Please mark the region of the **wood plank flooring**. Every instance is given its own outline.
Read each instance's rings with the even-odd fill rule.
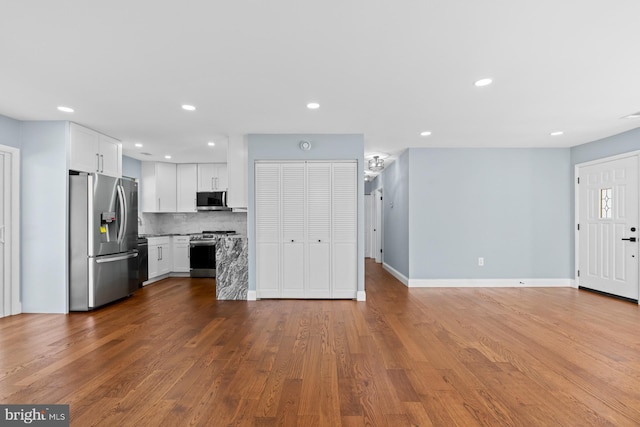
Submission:
[[[369,259],[366,263],[367,302],[272,300],[252,302],[216,301],[212,279],[169,279],[144,288],[129,299],[91,313],[63,315],[26,314],[0,319],[0,402],[22,404],[70,404],[72,426],[454,426],[640,426],[640,308],[634,304],[571,288],[408,289]]]

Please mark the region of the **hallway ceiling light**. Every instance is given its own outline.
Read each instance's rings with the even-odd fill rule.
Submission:
[[[307,104],[307,108],[310,109],[318,109],[320,106],[320,104],[315,102],[311,102]]]
[[[630,114],[626,116],[622,117],[628,119],[640,118],[640,112],[635,112],[637,113]]]
[[[190,105],[184,104],[183,106],[182,104],[182,109],[189,111],[195,111],[196,109],[196,107],[192,105]]]
[[[69,107],[63,106],[59,106],[56,108],[60,111],[68,113],[73,113],[74,111],[74,109]]]
[[[429,136],[433,133],[430,131],[424,131],[419,134],[422,136]]]
[[[562,131],[554,131],[556,132],[551,132],[550,135],[552,136],[556,136],[563,135],[564,132]]]
[[[384,169],[384,160],[379,158],[377,155],[368,161],[368,166],[369,170],[374,171],[380,171]]]

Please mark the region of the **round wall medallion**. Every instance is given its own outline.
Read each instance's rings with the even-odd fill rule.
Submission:
[[[301,150],[307,151],[311,149],[311,143],[308,141],[301,141],[299,145]]]

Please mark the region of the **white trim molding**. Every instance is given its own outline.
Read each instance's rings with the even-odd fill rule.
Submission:
[[[255,290],[248,290],[247,293],[247,300],[250,301],[257,301],[257,291]]]
[[[441,287],[575,287],[573,279],[563,278],[556,279],[409,279],[408,287],[434,287],[432,288]]]
[[[366,301],[366,292],[364,291],[357,291],[357,296],[356,300],[359,301]]]
[[[382,267],[386,270],[398,280],[406,286],[411,286],[409,285],[410,281],[409,278],[408,278],[388,264],[383,262]]]

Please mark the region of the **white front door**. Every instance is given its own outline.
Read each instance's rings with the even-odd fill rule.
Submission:
[[[578,187],[579,217],[579,285],[583,287],[631,299],[638,300],[639,291],[638,280],[638,237],[640,236],[638,218],[638,157],[634,156],[583,166],[578,169],[579,182]]]

